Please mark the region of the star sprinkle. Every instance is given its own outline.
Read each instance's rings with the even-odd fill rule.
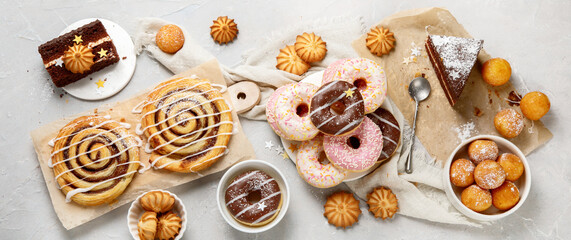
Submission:
[[[418,56],[422,55],[421,54],[420,49],[419,47],[414,47],[416,48],[412,48],[411,51],[411,55]]]
[[[412,61],[411,57],[405,57],[404,59],[403,57],[403,62],[402,63],[407,65],[412,62]]]
[[[98,87],[96,88],[103,88],[104,87],[104,83],[106,83],[100,79],[96,82],[96,83]]]
[[[55,66],[62,67],[63,66],[63,62],[62,58],[58,58],[57,60],[56,58],[55,65]]]
[[[77,44],[81,43],[82,42],[83,42],[81,34],[80,36],[75,35],[75,37],[73,41]]]
[[[275,149],[278,154],[284,153],[284,148],[283,147],[278,145],[277,147],[276,145],[276,149]]]
[[[289,159],[289,155],[288,157],[287,153],[283,152],[285,153],[279,154],[281,155],[283,159]]]
[[[107,54],[108,50],[104,50],[102,47],[101,50],[98,52],[97,53],[99,54],[100,58],[107,56]]]
[[[347,97],[351,98],[353,95],[354,91],[353,90],[349,88],[348,90],[344,91],[347,96]]]
[[[98,88],[97,87],[96,92],[98,95],[102,95],[103,93],[103,89]]]
[[[263,203],[258,203],[258,205],[257,209],[263,211],[264,211],[264,210],[267,206],[266,207],[265,202],[261,202]]]
[[[288,147],[292,153],[293,152],[294,152],[298,150],[298,145],[293,143],[290,143],[290,146]]]
[[[458,72],[456,71],[451,71],[449,75],[454,79],[458,79],[460,76]]]
[[[265,148],[269,149],[270,150],[272,149],[274,145],[271,140],[270,141],[266,141],[265,144]]]

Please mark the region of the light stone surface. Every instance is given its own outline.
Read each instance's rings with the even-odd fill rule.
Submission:
[[[125,99],[170,75],[168,71],[146,55],[141,55],[132,81],[122,92],[107,100],[90,102],[76,99],[55,88],[43,66],[36,46],[52,38],[69,24],[83,18],[98,17],[109,19],[120,24],[133,35],[138,17],[159,17],[183,25],[201,45],[211,52],[223,63],[230,66],[240,65],[243,52],[254,46],[255,42],[288,25],[324,17],[345,16],[361,16],[366,26],[370,26],[383,18],[400,10],[432,6],[435,1],[277,1],[271,2],[258,0],[240,1],[156,1],[144,0],[112,1],[10,1],[2,0],[0,11],[1,42],[0,59],[0,124],[0,184],[0,234],[2,239],[130,239],[126,219],[128,204],[84,225],[68,231],[63,228],[53,210],[32,144],[29,132],[39,126],[69,115],[92,109],[100,105]],[[531,193],[522,208],[511,216],[483,229],[433,223],[401,216],[385,221],[375,219],[368,213],[366,203],[361,201],[362,214],[357,225],[344,230],[329,225],[323,215],[323,206],[327,195],[346,186],[323,190],[311,187],[298,176],[295,167],[291,162],[264,148],[264,141],[280,142],[267,123],[242,119],[242,124],[255,148],[258,158],[271,162],[282,170],[289,182],[292,196],[288,214],[275,228],[261,234],[247,234],[236,231],[226,224],[218,211],[214,196],[220,173],[168,190],[177,194],[185,202],[189,219],[184,239],[380,239],[472,239],[569,239],[571,235],[571,160],[571,132],[568,125],[571,120],[568,103],[571,71],[571,1],[506,1],[476,0],[462,1],[446,0],[436,3],[449,9],[473,36],[485,40],[485,48],[491,55],[504,58],[510,61],[515,77],[523,78],[529,91],[538,90],[547,94],[551,101],[551,110],[542,120],[554,134],[554,139],[528,156],[533,180]],[[221,15],[229,15],[237,21],[240,32],[236,41],[226,46],[219,46],[212,41],[209,32],[211,21]]]

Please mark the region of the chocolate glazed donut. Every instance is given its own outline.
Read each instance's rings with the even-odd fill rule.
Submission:
[[[252,170],[243,173],[236,177],[226,189],[225,198],[226,206],[233,217],[242,224],[249,226],[262,226],[272,221],[278,215],[282,202],[282,195],[278,183],[270,176],[264,172],[259,170]]]
[[[311,99],[310,108],[310,118],[312,123],[322,132],[329,135],[343,135],[350,132],[359,126],[365,116],[365,108],[362,96],[354,85],[345,81],[332,81],[321,86]]]
[[[401,132],[400,127],[398,122],[395,118],[392,113],[382,108],[378,108],[375,112],[368,114],[367,115],[381,130],[383,137],[383,147],[381,155],[377,161],[382,161],[389,158],[393,155],[397,148],[400,142],[400,136]]]

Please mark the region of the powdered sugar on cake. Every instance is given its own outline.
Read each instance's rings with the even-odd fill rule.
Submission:
[[[468,77],[464,78],[461,76],[468,76],[477,58],[477,56],[482,46],[483,41],[479,40],[454,37],[450,36],[430,35],[432,42],[436,51],[439,53],[448,76],[449,80],[455,82],[460,81],[462,86]],[[467,63],[473,63],[471,64],[465,64]]]
[[[433,35],[429,35],[425,44],[426,50],[433,67],[441,85],[451,106],[454,106],[459,99],[462,92],[465,86],[483,43],[483,40],[479,40],[446,36]]]

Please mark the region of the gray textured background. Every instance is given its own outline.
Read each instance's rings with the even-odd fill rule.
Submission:
[[[37,52],[37,46],[53,37],[69,24],[83,18],[98,17],[109,19],[120,24],[132,35],[135,30],[137,17],[160,17],[186,27],[197,41],[226,65],[235,66],[240,64],[243,52],[251,48],[256,40],[287,25],[324,17],[345,16],[362,16],[367,27],[389,15],[403,9],[433,6],[434,1],[281,1],[270,4],[265,1],[134,1],[1,1],[0,16],[1,35],[0,66],[0,161],[0,236],[9,239],[130,239],[126,223],[127,205],[73,230],[65,231],[53,210],[28,132],[39,126],[60,118],[97,107],[102,104],[125,99],[170,75],[168,71],[145,55],[139,57],[136,71],[130,84],[120,93],[104,101],[85,102],[66,95],[60,98],[61,90],[54,88]],[[377,238],[402,239],[485,238],[523,239],[537,238],[568,239],[571,234],[571,185],[570,136],[569,123],[571,119],[568,105],[571,70],[571,1],[461,1],[448,0],[436,2],[441,6],[448,8],[473,36],[485,40],[485,48],[490,54],[508,59],[516,76],[524,79],[529,89],[542,91],[550,97],[552,109],[542,120],[554,134],[554,139],[528,156],[533,178],[532,189],[527,201],[517,213],[482,229],[432,223],[396,215],[394,219],[386,221],[376,220],[368,213],[366,204],[361,202],[362,215],[357,224],[346,230],[338,229],[328,224],[322,214],[326,196],[334,190],[347,188],[343,186],[328,190],[321,190],[309,186],[298,176],[294,165],[264,148],[264,141],[279,142],[266,122],[242,121],[259,158],[267,160],[282,169],[290,184],[292,197],[288,214],[275,228],[262,234],[250,235],[236,231],[224,222],[218,211],[214,195],[221,173],[172,189],[184,202],[187,208],[189,221],[184,239],[243,239],[247,238],[276,239],[312,239]],[[238,40],[227,46],[215,45],[208,34],[211,21],[222,14],[236,19],[240,30]]]

